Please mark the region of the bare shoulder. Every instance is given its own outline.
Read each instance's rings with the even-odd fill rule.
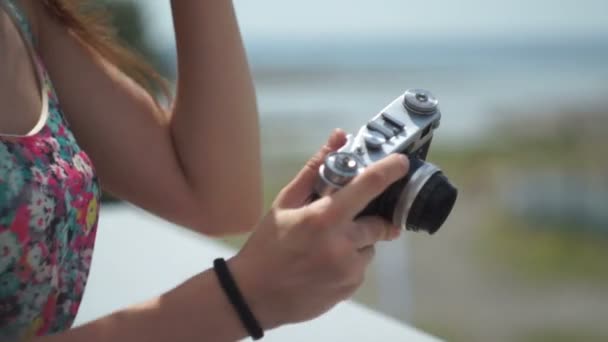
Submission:
[[[7,134],[20,135],[27,134],[36,124],[40,118],[42,105],[40,88],[31,53],[23,35],[12,16],[8,14],[3,6],[0,6],[0,104],[0,134]]]

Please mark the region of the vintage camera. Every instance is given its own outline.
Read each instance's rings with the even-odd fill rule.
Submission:
[[[370,215],[381,216],[403,229],[417,231],[422,230],[432,234],[438,230],[450,214],[457,197],[457,190],[438,167],[425,161],[429,150],[434,131],[439,127],[441,115],[438,105],[438,101],[429,91],[421,89],[409,89],[363,126],[355,136],[348,135],[347,143],[339,150],[328,155],[319,171],[319,179],[314,189],[316,198],[327,195],[343,187],[354,177],[363,171],[365,167],[393,153],[401,153],[409,156],[410,166],[408,174],[388,187],[381,195],[375,198],[358,216]]]

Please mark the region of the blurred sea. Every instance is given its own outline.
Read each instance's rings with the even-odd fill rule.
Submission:
[[[608,28],[605,18],[608,2],[601,0],[585,0],[557,5],[550,0],[526,1],[522,0],[407,2],[396,0],[352,3],[346,0],[325,1],[313,0],[303,3],[289,3],[279,0],[235,1],[237,14],[256,80],[261,115],[267,124],[283,126],[284,121],[300,128],[311,126],[323,132],[318,137],[324,138],[330,128],[340,126],[352,131],[408,87],[424,87],[430,89],[440,98],[445,124],[436,139],[437,143],[460,144],[473,143],[492,134],[487,131],[505,121],[526,119],[524,115],[541,116],[606,108],[608,88]],[[147,22],[149,42],[163,51],[172,66],[175,62],[169,1],[142,5],[138,0],[129,0],[140,4]]]
[[[394,40],[331,41],[249,41],[247,47],[255,77],[261,114],[265,121],[273,120],[295,122],[314,120],[324,136],[334,125],[353,131],[407,88],[418,87],[430,89],[439,97],[443,116],[441,132],[436,140],[440,143],[471,143],[492,134],[495,128],[505,121],[525,119],[527,115],[541,116],[573,111],[580,112],[592,111],[607,104],[608,86],[608,39],[592,39],[564,40],[554,39],[519,41],[402,42]]]
[[[550,37],[522,39],[473,39],[402,41],[395,39],[362,38],[358,39],[301,39],[292,41],[277,39],[246,39],[245,43],[254,76],[262,121],[268,128],[269,139],[276,139],[272,134],[292,128],[298,133],[302,133],[303,152],[310,152],[309,144],[317,145],[322,142],[332,128],[340,127],[352,132],[408,88],[428,88],[439,98],[443,116],[441,132],[435,139],[435,144],[470,145],[492,136],[502,123],[534,117],[544,116],[550,120],[552,116],[574,113],[596,112],[608,107],[608,37],[583,37]],[[167,48],[165,55],[170,64],[175,65],[174,47]]]

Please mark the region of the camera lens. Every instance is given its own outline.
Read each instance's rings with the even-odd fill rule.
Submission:
[[[405,229],[415,231],[425,231],[431,234],[435,233],[445,221],[449,215],[456,200],[457,194],[457,190],[449,181],[442,171],[434,165],[417,158],[410,158],[410,171],[406,179],[407,183],[402,183],[401,192],[395,204],[393,214],[392,221]]]
[[[358,216],[379,216],[391,221],[399,228],[415,231],[425,231],[431,234],[435,233],[445,221],[449,215],[456,200],[457,190],[438,167],[417,158],[410,158],[410,170],[408,174],[388,187],[385,191],[371,202]]]
[[[407,229],[415,231],[424,230],[431,234],[435,233],[445,221],[449,215],[455,203],[457,196],[457,190],[449,181],[442,172],[437,172],[431,176],[421,188],[415,198],[407,215],[406,225]]]

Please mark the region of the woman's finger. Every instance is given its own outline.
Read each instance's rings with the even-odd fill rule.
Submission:
[[[319,206],[324,206],[326,210],[326,215],[333,220],[337,224],[344,220],[351,220],[367,206],[370,202],[384,191],[389,186],[393,183],[406,175],[409,165],[408,159],[403,155],[397,154],[393,154],[367,167],[362,173],[354,178],[351,182],[341,189],[317,202]]]
[[[281,192],[276,198],[275,205],[281,208],[298,208],[305,204],[312,192],[314,186],[318,179],[319,168],[324,161],[327,154],[337,150],[345,144],[346,140],[346,133],[340,129],[336,129],[331,134],[326,144],[309,160],[301,171],[297,175]]]
[[[367,247],[372,246],[379,241],[386,241],[394,239],[400,230],[391,224],[391,223],[380,217],[369,216],[367,217],[362,217],[356,220],[355,224],[347,225],[347,229],[346,233],[353,241],[358,249],[363,249]]]

